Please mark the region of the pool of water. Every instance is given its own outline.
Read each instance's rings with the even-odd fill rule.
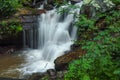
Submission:
[[[21,64],[25,63],[25,61],[22,55],[18,54],[13,54],[15,55],[11,54],[13,55],[0,55],[0,77],[13,78],[20,78],[20,73],[19,69],[21,66]]]

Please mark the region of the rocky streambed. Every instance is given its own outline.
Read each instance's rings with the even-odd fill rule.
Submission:
[[[64,75],[66,74],[68,68],[68,64],[72,61],[76,59],[78,59],[85,54],[85,51],[83,50],[79,47],[75,48],[74,50],[67,52],[65,52],[67,53],[59,57],[54,61],[55,65],[55,70],[53,69],[46,70],[48,71],[44,73],[35,73],[31,75],[28,79],[29,80],[58,80],[56,79],[63,80],[64,79]]]
[[[21,73],[20,73],[18,69],[21,67],[21,64],[25,63],[24,57],[22,56],[20,51],[18,52],[19,49],[17,49],[13,46],[8,46],[10,47],[1,47],[0,50],[0,77],[4,77],[6,78],[1,78],[0,80],[13,80],[11,79],[5,79],[8,78],[18,78],[18,80],[19,80],[20,76]],[[67,53],[59,57],[54,61],[55,65],[55,70],[51,69],[47,70],[47,72],[43,73],[35,73],[31,75],[24,77],[27,78],[29,80],[41,80],[45,78],[47,78],[49,80],[54,79],[52,80],[60,79],[62,80],[64,78],[64,74],[67,72],[68,64],[72,61],[79,58],[84,54],[85,54],[85,51],[81,49],[78,46],[77,48],[73,48],[73,50],[68,52],[64,52]]]

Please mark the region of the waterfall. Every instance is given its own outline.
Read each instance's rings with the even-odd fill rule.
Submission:
[[[38,46],[37,44],[38,49],[29,49],[25,51],[24,51],[26,62],[21,70],[23,74],[30,74],[38,72],[44,72],[49,69],[54,69],[54,60],[58,57],[64,54],[65,51],[69,51],[71,46],[76,38],[76,33],[77,27],[73,26],[73,24],[75,21],[76,20],[75,17],[76,14],[79,14],[80,10],[80,8],[75,9],[70,9],[69,7],[69,10],[67,14],[62,15],[57,12],[58,9],[54,9],[46,12],[46,13],[41,14],[38,18],[38,34],[37,32],[38,38]],[[82,2],[75,4],[77,5],[81,8]],[[68,6],[61,6],[61,8],[68,8]],[[72,14],[69,14],[69,12],[72,12]],[[29,41],[33,40],[35,39],[31,39]],[[31,45],[34,45],[32,42]],[[32,36],[31,38],[33,38]]]

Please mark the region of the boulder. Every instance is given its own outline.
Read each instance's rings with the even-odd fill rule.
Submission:
[[[83,0],[71,0],[71,3],[74,4],[82,1]]]
[[[50,79],[51,80],[56,80],[57,76],[57,72],[53,69],[48,69],[50,70],[47,70],[48,75],[49,73]]]
[[[49,4],[45,4],[44,7],[44,9],[48,10],[52,10],[53,9],[53,5]]]
[[[62,70],[64,71],[58,71],[57,74],[57,79],[62,80],[64,80],[64,77],[67,72],[67,70]]]
[[[79,44],[74,44],[72,45],[71,45],[70,49],[71,47],[71,51],[78,49],[81,45]],[[79,40],[79,39],[78,38],[78,40]]]
[[[45,0],[25,0],[23,1],[22,2],[23,6],[27,7],[36,8],[34,7],[39,7],[41,3],[42,5],[44,1]]]
[[[11,54],[21,49],[22,48],[19,48],[15,46],[11,46],[9,45],[10,46],[7,46],[3,47],[5,46],[0,46],[0,55],[5,54]]]
[[[90,5],[83,5],[81,8],[80,14],[85,14],[88,18],[92,18],[96,15],[96,11],[95,7],[94,7]]]
[[[34,73],[27,79],[30,80],[40,80],[44,75],[45,74],[47,73],[42,73],[44,74],[40,73]]]
[[[77,50],[70,52],[59,57],[54,61],[55,65],[55,69],[58,71],[62,70],[66,70],[68,65],[68,63],[69,63],[74,60],[77,59],[79,59],[84,53],[85,55],[85,51],[79,48]]]
[[[57,72],[53,69],[48,69],[50,70],[46,70],[48,71],[44,73],[34,73],[26,80],[56,80],[57,74]]]
[[[53,5],[54,5],[54,0],[48,0],[47,3]]]
[[[37,10],[36,14],[39,14],[46,13],[46,10],[42,9],[38,10]]]
[[[56,71],[54,69],[51,69],[47,70],[47,73],[51,76],[52,76],[56,75]]]
[[[35,13],[36,10],[32,8],[22,8],[18,10],[18,12],[14,15],[18,16],[26,14],[31,14]]]

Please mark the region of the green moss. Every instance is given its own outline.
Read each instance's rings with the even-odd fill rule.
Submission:
[[[17,36],[18,33],[22,31],[22,26],[20,22],[15,20],[11,20],[9,21],[1,21],[0,24],[0,28],[1,26],[0,31],[0,35],[3,37],[16,36]]]

